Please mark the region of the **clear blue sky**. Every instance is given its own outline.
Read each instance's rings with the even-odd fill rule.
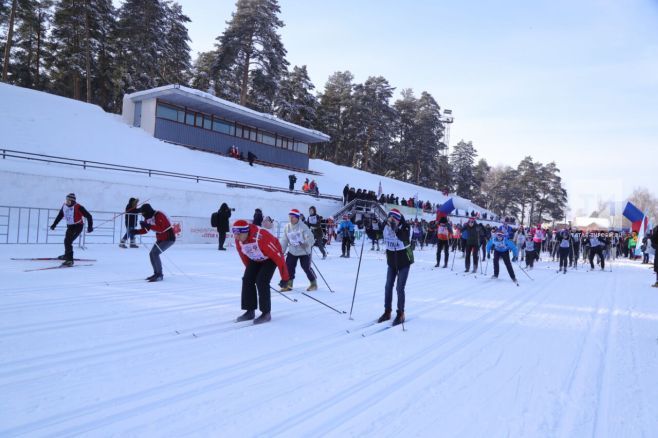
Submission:
[[[620,200],[638,186],[645,186],[657,194],[658,166],[658,0],[435,1],[361,0],[279,0],[285,25],[281,32],[291,65],[306,65],[317,88],[322,89],[328,76],[335,71],[350,70],[359,82],[371,75],[384,75],[396,89],[412,88],[418,93],[427,89],[443,108],[452,108],[455,118],[451,134],[451,145],[462,139],[471,140],[488,163],[516,165],[527,154],[542,162],[557,161],[569,193],[572,214],[595,208],[598,200]],[[236,7],[232,0],[178,0],[192,21],[189,26],[194,53],[211,49]]]

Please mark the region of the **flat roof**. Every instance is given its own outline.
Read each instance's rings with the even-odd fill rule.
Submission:
[[[251,126],[283,135],[308,143],[329,142],[330,136],[321,132],[310,129],[282,120],[271,114],[261,113],[237,104],[198,90],[174,84],[128,94],[123,97],[136,102],[153,98],[158,98],[179,106],[189,107],[200,112],[214,115]]]

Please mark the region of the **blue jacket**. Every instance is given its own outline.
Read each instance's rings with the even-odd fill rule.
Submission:
[[[518,250],[515,244],[504,236],[503,240],[499,240],[495,237],[491,238],[487,244],[486,251],[489,252],[492,247],[497,251],[503,253],[507,252],[511,250],[514,257],[518,257]]]
[[[337,230],[337,234],[342,235],[341,233],[345,232],[343,231],[345,230],[350,233],[350,237],[354,234],[355,228],[353,223],[349,220],[344,220],[340,222],[340,223]]]

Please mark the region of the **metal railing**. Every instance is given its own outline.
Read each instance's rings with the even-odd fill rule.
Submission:
[[[239,181],[181,173],[151,169],[86,160],[77,159],[5,149],[0,149],[0,154],[3,159],[11,158],[80,167],[84,169],[97,169],[126,172],[151,176],[162,176],[202,182],[208,182],[226,184],[227,187],[252,188],[272,192],[281,192],[311,196],[318,198],[339,201],[343,200],[341,196],[327,195],[313,195],[300,190],[290,190],[284,187],[269,186]]]

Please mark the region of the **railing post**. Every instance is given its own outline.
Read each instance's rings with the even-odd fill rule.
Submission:
[[[87,170],[86,169],[86,161],[83,161],[83,169]]]

